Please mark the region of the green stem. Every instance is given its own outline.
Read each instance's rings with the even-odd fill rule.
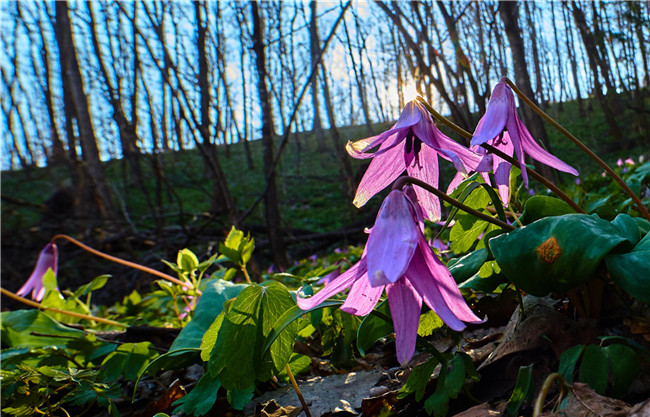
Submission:
[[[526,166],[526,170],[531,177],[545,186],[574,209],[578,213],[585,213],[572,199],[556,186],[537,172],[531,169]],[[471,141],[472,134],[463,129],[441,115],[420,97],[419,96],[419,101],[423,104],[430,114],[448,127],[467,139]],[[520,166],[519,161],[488,144],[483,144],[480,146],[510,163],[511,165],[519,167]]]
[[[515,227],[507,223],[478,211],[468,206],[449,196],[445,193],[419,179],[407,176],[402,176],[395,181],[392,188],[394,190],[398,190],[408,183],[416,185],[434,194],[446,202],[476,217],[496,225],[510,231],[515,230]]]
[[[102,323],[118,327],[129,327],[128,325],[104,318],[87,315],[70,311],[49,307],[37,302],[32,301],[11,292],[3,288],[0,288],[0,293],[22,303],[38,309],[48,311],[86,320]]]
[[[641,214],[648,220],[650,220],[650,213],[638,197],[627,185],[620,176],[599,157],[577,138],[547,114],[521,92],[515,84],[506,77],[502,77],[502,81],[511,87],[515,94],[545,120],[557,129],[604,169],[631,198],[637,206]]]
[[[561,391],[560,396],[557,401],[557,404],[560,404],[566,395],[568,391],[571,391],[571,388],[564,379],[562,375],[558,373],[551,373],[545,380],[538,396],[536,399],[532,416],[535,417],[539,416],[543,412],[544,401],[553,383],[557,380],[560,386]]]
[[[96,250],[69,236],[64,234],[56,234],[51,240],[52,244],[56,239],[64,239],[95,255],[120,264],[154,275],[173,283],[184,287],[188,289],[191,287],[191,284],[182,281],[167,274],[139,264],[121,259]]]
[[[297,383],[293,374],[288,364],[284,367],[289,377],[291,383],[297,395],[305,413],[307,417],[311,417],[310,411]]]

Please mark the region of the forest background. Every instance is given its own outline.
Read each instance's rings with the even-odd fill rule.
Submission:
[[[174,259],[179,248],[192,247],[202,258],[213,254],[233,224],[255,236],[258,276],[269,268],[286,270],[297,260],[320,251],[362,241],[363,228],[372,224],[380,198],[358,211],[350,199],[366,166],[345,154],[345,142],[377,134],[396,120],[406,101],[419,92],[432,106],[463,128],[472,132],[495,84],[505,74],[544,109],[608,161],[648,154],[650,4],[646,2],[278,2],[4,2],[0,3],[0,79],[2,142],[2,285],[13,291],[26,279],[39,250],[56,233],[68,233],[104,251],[160,268],[160,259]],[[60,268],[61,286],[76,286],[101,273],[113,273],[113,290],[97,296],[108,302],[152,281],[132,270],[97,262],[64,245]],[[519,111],[535,137],[583,174],[596,169],[524,107]],[[441,184],[447,185],[453,174],[443,172]]]

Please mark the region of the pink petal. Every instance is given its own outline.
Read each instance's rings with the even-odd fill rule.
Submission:
[[[438,155],[436,151],[427,145],[423,143],[417,158],[415,158],[412,164],[407,167],[407,171],[409,175],[425,182],[437,188],[438,188],[439,180]],[[418,200],[427,219],[434,221],[440,220],[441,215],[441,207],[438,197],[416,185],[414,188]]]
[[[346,145],[346,150],[349,155],[357,159],[369,159],[384,153],[396,146],[402,141],[404,140],[408,132],[408,128],[406,129],[391,129],[377,136],[360,140],[355,142],[348,142]],[[369,152],[367,151],[379,145],[381,145],[380,149],[374,152]]]
[[[401,175],[405,171],[404,156],[404,145],[400,145],[378,156],[374,157],[366,171],[358,187],[353,203],[357,207],[361,207],[372,197],[391,183]]]
[[[341,307],[341,311],[358,316],[366,316],[373,310],[383,292],[384,286],[372,287],[366,276],[364,276],[354,282],[344,303]]]
[[[441,153],[441,156],[449,155],[449,152],[453,152],[453,157],[449,160],[454,163],[457,170],[464,173],[468,173],[470,171],[475,171],[484,157],[474,152],[468,148],[458,143],[450,138],[439,132],[438,136],[438,140],[445,153]]]
[[[396,353],[398,361],[403,365],[409,362],[413,355],[415,348],[420,315],[421,311],[422,299],[418,293],[413,287],[409,281],[402,279],[386,287],[387,295],[396,336]]]
[[[419,230],[408,201],[401,190],[394,190],[385,199],[380,209],[375,224],[366,244],[368,269],[368,277],[372,286],[380,286],[397,281],[405,272],[417,246]]]
[[[519,167],[521,170],[522,179],[526,187],[528,187],[528,175],[526,169],[525,159],[525,155],[522,147],[521,136],[519,128],[519,123],[517,123],[518,118],[519,118],[517,114],[513,104],[512,108],[513,116],[507,120],[507,128],[514,150],[516,156],[519,162]]]
[[[420,236],[418,246],[406,274],[407,278],[422,297],[423,301],[452,329],[458,331],[462,330],[466,327],[463,322],[476,323],[482,322],[467,305],[460,292],[453,278],[445,266],[434,254],[426,242],[424,236]]]
[[[509,198],[509,181],[511,164],[503,159],[496,155],[493,155],[493,169],[495,178],[495,182],[499,192],[500,197],[505,207],[507,207]],[[492,144],[494,146],[506,154],[512,156],[514,148],[513,142],[508,132],[504,132],[502,137],[495,139]]]
[[[317,306],[330,297],[350,287],[357,280],[365,275],[367,271],[367,266],[365,256],[360,261],[338,277],[334,279],[316,294],[309,298],[303,298],[298,295],[296,300],[299,307],[304,310],[308,310]],[[300,290],[298,290],[298,294],[300,294]]]
[[[31,298],[40,302],[43,298],[45,293],[45,289],[43,286],[43,276],[51,269],[56,276],[58,265],[58,250],[55,244],[49,242],[40,253],[34,270],[23,286],[18,290],[16,294],[22,296],[27,296],[31,290]]]
[[[503,131],[508,118],[509,106],[509,100],[514,101],[514,97],[510,98],[512,94],[509,87],[504,83],[500,82],[496,86],[493,91],[485,114],[479,122],[471,141],[471,145],[480,145],[494,138]]]
[[[422,106],[415,100],[410,100],[405,106],[399,118],[394,127],[395,128],[402,128],[411,127],[421,122],[423,117]]]
[[[579,174],[577,170],[543,149],[534,139],[518,117],[516,122],[519,127],[520,137],[522,141],[522,145],[524,152],[534,159],[546,165],[567,173],[577,176]]]

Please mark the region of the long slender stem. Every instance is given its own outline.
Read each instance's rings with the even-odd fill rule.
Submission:
[[[604,169],[633,200],[641,213],[646,219],[650,220],[650,213],[639,198],[627,185],[619,175],[596,154],[577,138],[547,114],[521,92],[515,84],[507,77],[503,77],[502,80],[511,87],[515,94],[545,120],[557,129]]]
[[[45,306],[40,303],[29,300],[5,289],[0,287],[0,293],[17,301],[35,308],[62,314],[86,320],[98,322],[118,327],[123,327],[127,329],[128,325],[104,318],[92,316],[55,308]]]
[[[536,417],[542,413],[544,405],[544,401],[553,383],[557,380],[560,386],[561,391],[560,396],[557,401],[557,404],[560,404],[565,396],[566,396],[567,392],[572,390],[571,386],[569,386],[560,373],[551,373],[545,380],[538,396],[535,402],[533,413],[533,416]]]
[[[574,209],[578,213],[585,213],[570,197],[551,182],[534,170],[526,167],[526,170],[530,176],[545,186]],[[436,111],[422,98],[418,97],[419,101],[423,104],[430,114],[457,133],[471,141],[472,134],[463,129],[441,115]],[[520,165],[518,161],[511,156],[506,154],[490,145],[486,144],[482,144],[481,146],[490,152],[500,157],[508,162],[512,165],[519,167]]]
[[[285,368],[286,371],[289,377],[291,383],[295,391],[296,392],[300,402],[307,417],[311,417],[310,411],[302,394],[293,374],[288,364],[287,364]]]
[[[58,234],[53,237],[51,241],[53,242],[58,239],[63,239],[72,243],[93,254],[114,262],[154,275],[173,283],[184,287],[189,288],[190,284],[182,281],[167,274],[139,264],[121,259],[96,250],[69,236],[64,234]]]
[[[507,223],[478,211],[468,206],[449,196],[445,193],[419,179],[407,176],[402,176],[395,181],[392,188],[394,190],[398,190],[408,183],[414,184],[434,194],[448,203],[474,216],[508,230],[510,231],[515,230],[515,227]]]

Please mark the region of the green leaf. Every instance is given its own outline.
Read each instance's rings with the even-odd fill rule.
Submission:
[[[466,281],[478,272],[481,267],[488,259],[488,252],[486,248],[482,248],[471,252],[459,258],[454,258],[448,262],[447,266],[455,281],[459,283]]]
[[[181,411],[186,414],[191,414],[195,416],[202,416],[207,414],[212,408],[216,402],[218,390],[221,386],[221,382],[215,374],[208,371],[203,374],[193,389],[184,397],[174,402],[174,405],[181,405],[173,411],[175,415]]]
[[[484,233],[489,224],[488,222],[472,217],[465,216],[459,217],[450,232],[450,249],[454,252],[460,254],[469,251],[476,243],[481,234]]]
[[[404,398],[410,394],[415,393],[415,401],[421,401],[424,395],[426,386],[427,385],[436,366],[439,362],[433,357],[431,359],[413,368],[406,382],[399,391],[398,398],[400,399]]]
[[[266,354],[264,354],[264,345],[278,319],[289,309],[295,306],[295,302],[286,288],[278,282],[270,282],[267,286],[255,285],[249,286],[241,292],[224,318],[213,349],[208,367],[218,373],[219,378],[226,389],[230,391],[246,390],[257,381],[265,381],[282,370],[291,357],[295,335],[299,328],[298,323],[294,322],[278,335]]]
[[[622,235],[626,237],[634,247],[640,240],[642,236],[641,231],[634,218],[627,214],[623,213],[616,216],[616,217],[611,223],[618,228]]]
[[[602,348],[597,345],[588,345],[585,349],[579,372],[579,381],[587,384],[599,394],[601,395],[605,395],[607,387],[609,372],[609,361]]]
[[[530,403],[534,392],[533,371],[533,364],[520,367],[515,387],[506,407],[506,415],[514,417],[517,416],[519,411],[524,404],[526,402]]]
[[[465,360],[462,355],[456,354],[451,360],[449,364],[450,368],[447,374],[445,382],[445,390],[450,398],[455,399],[463,387],[465,382],[466,369],[465,368]]]
[[[420,319],[417,334],[423,337],[430,336],[436,330],[443,327],[444,323],[437,314],[433,311],[429,311],[419,317]]]
[[[82,286],[78,288],[73,292],[76,297],[81,297],[93,291],[100,289],[104,287],[107,281],[112,275],[100,275],[92,280],[91,282]]]
[[[246,389],[229,391],[227,393],[227,398],[232,407],[237,410],[243,410],[247,403],[251,401],[254,396],[254,390],[256,386],[252,385]]]
[[[55,346],[64,348],[71,338],[82,338],[86,334],[82,331],[65,326],[49,317],[48,315],[38,310],[17,310],[15,311],[8,311],[0,313],[0,334],[1,342],[3,347],[19,348],[23,347],[32,348],[48,346]]]
[[[557,198],[537,195],[529,198],[524,205],[524,210],[519,220],[525,225],[529,224],[545,217],[575,213],[575,210],[567,203]]]
[[[102,363],[103,370],[99,374],[104,381],[113,382],[122,374],[126,380],[134,381],[139,378],[140,373],[147,367],[148,363],[158,355],[151,347],[151,342],[142,342],[138,343],[124,343],[106,357]]]
[[[650,232],[635,246],[631,252],[622,254],[610,254],[606,256],[605,261],[608,270],[612,279],[615,283],[629,294],[647,304],[650,304]]]
[[[310,357],[306,355],[300,354],[294,352],[291,357],[287,365],[288,365],[293,375],[298,375],[308,370],[312,362]],[[289,382],[289,377],[285,367],[277,376],[280,379],[286,382]]]
[[[249,286],[245,284],[235,284],[222,280],[208,281],[199,300],[194,312],[193,318],[180,333],[174,341],[169,351],[186,348],[200,348],[202,339],[204,334],[208,329],[223,309],[223,304],[228,300],[237,296],[243,289]]]
[[[198,257],[197,259],[196,255],[190,250],[186,248],[185,249],[179,250],[177,256],[177,264],[181,271],[186,272],[191,272],[197,269],[199,264]]]
[[[225,314],[223,311],[217,317],[208,329],[204,334],[201,343],[201,359],[204,361],[208,361],[213,348],[216,343],[217,337],[225,316]]]
[[[370,314],[362,320],[357,332],[357,347],[361,355],[365,357],[366,351],[380,339],[388,336],[394,332],[392,321],[391,319],[386,320],[377,314]],[[391,317],[388,301],[384,300],[373,310],[387,317]]]
[[[613,344],[602,348],[604,354],[609,360],[613,385],[612,395],[619,398],[623,395],[640,372],[641,366],[639,358],[634,350],[624,345],[618,344]]]
[[[566,350],[560,355],[559,362],[558,372],[562,375],[565,381],[570,384],[573,382],[573,376],[575,369],[577,363],[585,347],[585,346],[580,344],[570,348]]]
[[[308,313],[320,310],[327,307],[335,306],[339,306],[343,304],[343,301],[337,300],[328,300],[309,310],[302,310],[296,305],[295,305],[288,309],[286,311],[275,323],[271,332],[266,339],[263,350],[264,354],[267,351],[284,329],[298,319]]]
[[[506,276],[521,289],[535,296],[544,296],[551,292],[564,292],[575,287],[590,278],[598,265],[608,253],[619,245],[621,249],[627,247],[629,243],[612,224],[597,217],[581,214],[569,214],[567,215],[544,218],[524,227],[491,239],[489,244],[496,261]]]

